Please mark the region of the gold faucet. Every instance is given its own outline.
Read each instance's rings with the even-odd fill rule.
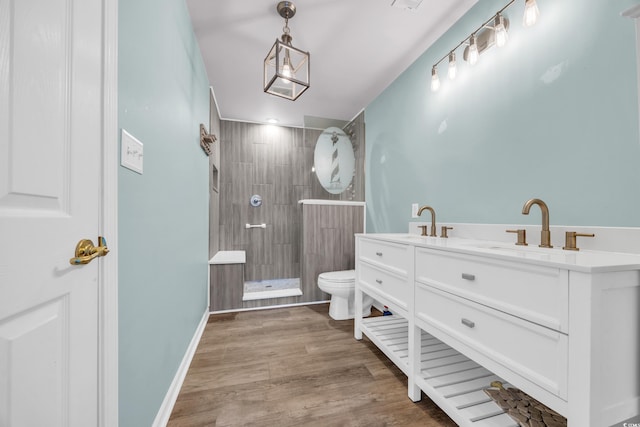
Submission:
[[[579,249],[576,245],[576,237],[580,236],[581,237],[595,237],[595,234],[589,234],[567,231],[565,237],[565,245],[562,250],[566,250],[579,251]]]
[[[516,230],[506,230],[506,232],[512,233],[516,233],[517,235],[517,241],[514,245],[528,246],[528,244],[526,241],[526,230],[524,229],[518,229]]]
[[[549,211],[546,203],[539,199],[535,198],[527,201],[523,207],[522,214],[528,215],[532,205],[536,204],[540,207],[542,215],[542,219],[541,242],[539,247],[548,248],[552,248],[550,239],[549,220]]]
[[[417,214],[420,216],[424,210],[429,210],[431,214],[431,236],[433,237],[437,237],[436,232],[436,215],[434,209],[431,207],[426,205],[421,207],[420,207]]]

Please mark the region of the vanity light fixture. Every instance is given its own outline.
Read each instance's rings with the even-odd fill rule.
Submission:
[[[505,46],[508,40],[508,36],[509,20],[503,16],[503,12],[517,0],[511,0],[491,17],[434,64],[432,68],[431,87],[432,91],[437,91],[440,86],[440,82],[437,72],[437,66],[448,57],[449,61],[448,74],[451,80],[455,79],[457,72],[457,68],[455,52],[460,46],[465,45],[463,55],[463,59],[471,65],[475,65],[479,59],[479,55],[485,50],[494,45],[501,47]],[[523,24],[526,28],[535,24],[539,15],[539,11],[537,5],[536,0],[525,0],[525,6]]]
[[[475,34],[472,34],[469,39],[469,43],[468,52],[467,58],[466,58],[470,65],[474,66],[477,62],[479,57],[479,53],[478,48],[476,36]]]
[[[450,52],[449,55],[448,76],[450,80],[454,80],[457,74],[457,70],[456,57],[455,52]]]
[[[432,69],[431,89],[432,91],[436,91],[438,90],[440,86],[440,82],[436,67],[434,66]]]
[[[497,47],[501,47],[505,46],[508,40],[508,35],[507,30],[505,26],[504,18],[501,13],[497,13],[494,20],[495,42]]]
[[[525,0],[525,9],[523,21],[523,25],[526,27],[530,27],[534,25],[537,21],[539,14],[539,10],[537,6],[536,0]]]
[[[276,8],[279,15],[285,19],[281,40],[277,39],[264,60],[264,92],[294,101],[310,87],[310,53],[293,47],[288,22],[296,13],[296,6],[290,1],[280,1]]]

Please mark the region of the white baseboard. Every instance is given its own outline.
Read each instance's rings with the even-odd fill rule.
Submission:
[[[208,309],[203,315],[200,323],[197,328],[187,349],[181,363],[167,392],[160,408],[151,427],[165,427],[167,424],[190,365],[196,351],[199,342],[208,320],[209,314]]]

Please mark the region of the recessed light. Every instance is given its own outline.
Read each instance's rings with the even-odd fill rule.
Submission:
[[[279,123],[278,119],[272,118],[267,118],[267,122],[271,124],[275,124]]]

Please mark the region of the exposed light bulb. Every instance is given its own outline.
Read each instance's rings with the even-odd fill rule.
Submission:
[[[440,82],[436,67],[432,67],[432,69],[431,90],[435,92],[436,91],[440,88]]]
[[[470,36],[468,55],[467,59],[470,65],[474,65],[478,62],[479,56],[475,33]]]
[[[497,47],[501,47],[505,46],[508,40],[508,34],[506,28],[504,24],[504,19],[502,15],[498,13],[495,18],[494,22],[495,40]]]
[[[285,77],[292,77],[292,75],[291,68],[289,64],[284,64],[282,72]]]
[[[454,80],[457,74],[457,69],[455,52],[451,52],[449,55],[448,76],[450,80]]]
[[[525,0],[525,8],[523,22],[524,27],[530,27],[536,24],[537,20],[539,16],[539,10],[537,6],[536,0]]]
[[[284,77],[281,79],[286,83],[292,83],[287,79],[294,76],[292,68],[290,64],[290,59],[287,54],[285,57],[283,62],[282,73]]]

